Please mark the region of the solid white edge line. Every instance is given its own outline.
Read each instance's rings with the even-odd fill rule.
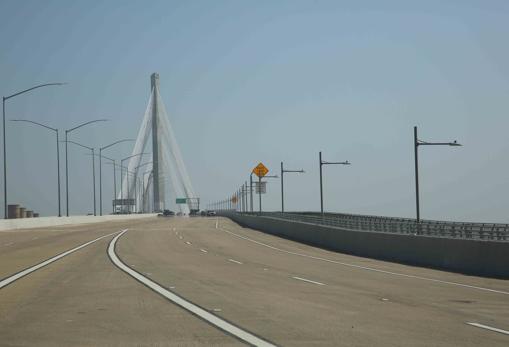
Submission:
[[[509,295],[509,292],[505,291],[476,286],[436,279],[394,272],[348,263],[333,260],[299,253],[285,250],[263,243],[235,233],[221,227],[219,229],[237,237],[271,249],[285,253],[303,257],[350,267],[381,273],[397,276],[416,279],[445,284],[462,287],[495,293]]]
[[[0,289],[25,276],[43,267],[64,257],[85,247],[102,239],[120,232],[124,232],[128,230],[126,229],[122,231],[117,231],[100,237],[93,240],[89,241],[74,248],[59,254],[53,257],[33,266],[19,272],[15,274],[0,281]]]
[[[478,323],[470,322],[466,322],[466,324],[480,328],[481,328],[504,334],[509,335],[509,331],[504,330],[488,326]]]
[[[122,262],[115,253],[115,246],[117,241],[127,230],[114,237],[111,241],[108,247],[108,254],[112,262],[120,269],[125,272],[138,281],[174,303],[203,319],[222,330],[246,342],[256,346],[276,346],[268,342],[226,321],[216,316],[194,304],[175,294],[133,270]]]
[[[295,276],[292,276],[292,278],[298,280],[311,283],[324,286],[326,284],[319,282],[303,278]]]

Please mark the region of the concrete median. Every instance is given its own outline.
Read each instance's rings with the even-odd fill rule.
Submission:
[[[509,279],[509,243],[478,240],[473,240],[420,236],[405,234],[386,233],[352,230],[297,221],[291,221],[273,217],[244,215],[232,213],[223,213],[222,215],[233,220],[241,225],[292,240],[331,250],[354,255],[392,261],[407,264],[434,268],[474,275]]]

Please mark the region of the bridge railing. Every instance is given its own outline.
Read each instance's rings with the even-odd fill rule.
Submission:
[[[509,224],[488,223],[448,222],[444,221],[422,220],[419,224],[413,219],[388,217],[355,215],[351,214],[329,213],[322,214],[314,212],[262,212],[262,216],[310,223],[362,231],[368,231],[405,234],[428,236],[452,238],[472,239],[498,241],[509,241]],[[243,213],[249,215],[261,215],[258,213]]]

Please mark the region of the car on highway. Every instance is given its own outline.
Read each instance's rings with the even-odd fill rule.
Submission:
[[[216,215],[216,211],[210,210],[208,211],[207,212],[207,216],[214,216]]]

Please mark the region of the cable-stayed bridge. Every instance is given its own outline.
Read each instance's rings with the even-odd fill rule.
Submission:
[[[117,197],[118,201],[127,202],[116,206],[118,212],[138,212],[159,211],[170,208],[186,214],[199,208],[199,200],[196,195],[186,168],[160,92],[159,74],[153,73],[151,77],[151,92],[134,147],[123,172],[121,187]],[[177,199],[186,203],[176,203]]]

